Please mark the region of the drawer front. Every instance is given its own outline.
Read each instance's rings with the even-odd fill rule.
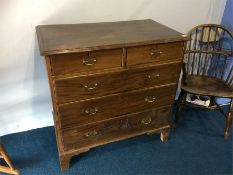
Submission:
[[[84,72],[94,71],[98,70],[116,68],[120,68],[122,63],[122,49],[116,49],[112,50],[105,50],[89,52],[76,53],[62,54],[54,55],[50,56],[52,68],[53,75],[57,75],[68,74]]]
[[[71,103],[58,106],[58,113],[60,120],[62,130],[63,129],[70,128],[95,122],[115,117],[145,110],[153,109],[153,108],[166,105],[169,105],[173,103],[176,89],[176,84],[162,87],[158,87],[150,89],[137,91],[116,95],[101,98],[93,100],[89,100],[81,102]]]
[[[152,111],[134,114],[132,114],[125,116],[106,121],[79,127],[74,128],[69,130],[62,131],[63,138],[63,142],[64,150],[69,150],[77,148],[97,146],[114,141],[134,136],[145,133],[149,131],[163,127],[168,126],[168,122],[171,110],[171,106],[166,106]]]
[[[156,86],[171,83],[176,83],[179,75],[180,69],[180,62],[175,63],[144,68],[132,69],[123,72],[111,73],[78,77],[74,77],[63,79],[58,79],[54,80],[55,88],[56,99],[58,104],[61,104],[76,101],[104,96],[116,93],[119,93],[127,91],[132,90],[148,87]]]
[[[135,66],[142,64],[151,64],[166,63],[170,61],[180,60],[182,59],[182,55],[183,47],[184,46],[183,42],[178,42],[180,43],[171,43],[152,45],[143,46],[128,48],[127,51],[127,63],[129,67],[134,66]]]

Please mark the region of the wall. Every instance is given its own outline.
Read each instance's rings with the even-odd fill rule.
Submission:
[[[43,58],[39,54],[35,33],[35,26],[41,24],[74,23],[127,20],[150,18],[184,33],[194,26],[201,23],[220,23],[225,6],[226,0],[131,0],[43,0],[0,0],[0,57],[1,61],[0,68],[0,135],[22,131],[46,126],[53,125],[51,100],[49,90]]]
[[[227,2],[225,8],[223,17],[221,23],[223,25],[233,32],[233,0],[227,0]]]
[[[227,0],[225,7],[224,13],[221,21],[221,24],[226,27],[232,32],[233,32],[233,0]],[[220,98],[216,101],[219,103],[226,104],[230,102],[230,99],[222,98]],[[228,71],[230,71],[231,67],[233,63],[233,62],[231,62],[232,64],[229,64],[227,68],[228,68]]]

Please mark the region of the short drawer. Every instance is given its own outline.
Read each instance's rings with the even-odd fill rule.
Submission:
[[[74,128],[69,130],[62,131],[63,140],[63,144],[64,150],[68,150],[80,148],[85,147],[91,147],[100,145],[114,141],[119,140],[138,135],[163,127],[167,127],[171,109],[171,106],[165,106],[167,107],[162,107],[152,111],[144,112],[135,114],[131,114],[126,116],[120,117],[107,121]]]
[[[130,92],[117,95],[109,96],[93,100],[87,100],[87,101],[71,103],[58,106],[58,115],[60,120],[61,128],[65,129],[87,124],[112,118],[122,115],[124,115],[145,110],[147,110],[166,105],[171,105],[173,102],[176,89],[176,84],[172,85],[153,88],[143,90]]]
[[[171,43],[152,45],[140,46],[136,47],[132,47],[127,49],[127,63],[129,67],[135,66],[143,64],[151,64],[166,63],[170,61],[180,60],[182,59],[182,55],[183,47],[184,46],[183,42],[178,42],[180,43]]]
[[[52,71],[53,75],[71,74],[74,73],[86,72],[100,70],[104,69],[119,68],[122,66],[122,49],[116,49],[112,50],[105,50],[89,52],[74,53],[62,54],[52,55],[50,56],[51,62]]]
[[[54,81],[57,104],[67,103],[81,100],[94,98],[127,91],[156,86],[172,83],[176,83],[180,72],[180,62],[176,62],[174,63],[144,68],[130,69],[126,71],[117,72],[101,74],[85,76],[56,79]]]

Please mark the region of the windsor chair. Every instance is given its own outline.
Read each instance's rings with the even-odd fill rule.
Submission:
[[[183,74],[181,84],[181,92],[179,96],[176,114],[173,125],[173,129],[175,129],[183,108],[185,104],[187,104],[195,107],[199,107],[212,110],[218,110],[225,116],[226,120],[226,127],[224,133],[224,137],[226,140],[229,136],[229,131],[231,127],[232,123],[233,101],[233,42],[233,38],[232,34],[224,27],[220,25],[214,24],[204,24],[198,26],[194,28],[188,33],[189,41],[187,41],[186,46],[183,63]],[[187,94],[192,94],[210,97],[210,106],[202,106],[195,104],[190,103],[186,101]],[[229,98],[230,100],[229,110],[226,113],[223,109],[221,105],[216,102],[217,97],[224,98]]]

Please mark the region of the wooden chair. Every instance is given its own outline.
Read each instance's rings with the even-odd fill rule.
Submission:
[[[8,167],[0,165],[0,172],[2,172],[10,174],[19,175],[19,171],[13,167],[13,165],[9,157],[9,156],[6,151],[4,147],[1,143],[1,137],[0,140],[0,158],[2,159],[7,163]]]
[[[188,37],[191,39],[186,43],[186,47],[184,56],[183,73],[181,85],[181,92],[178,99],[178,103],[177,110],[175,118],[173,125],[173,130],[176,126],[178,121],[184,105],[188,104],[195,107],[202,107],[202,108],[218,110],[225,116],[226,120],[226,127],[224,133],[224,138],[227,139],[229,135],[229,131],[231,127],[232,122],[233,102],[233,67],[232,63],[233,59],[233,38],[232,34],[224,27],[220,25],[212,24],[207,24],[203,25],[200,25],[194,28],[188,33]],[[186,97],[188,93],[210,97],[210,105],[207,107],[202,106],[193,104],[186,101]],[[229,98],[230,100],[229,110],[226,113],[221,106],[216,101],[217,97],[225,98]]]

